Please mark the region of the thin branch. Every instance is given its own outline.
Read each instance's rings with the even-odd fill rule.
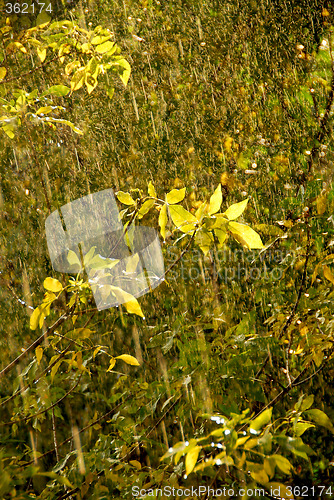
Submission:
[[[53,404],[47,408],[36,413],[32,415],[29,415],[23,418],[10,421],[11,422],[0,422],[0,426],[5,426],[19,423],[24,422],[32,418],[35,418],[40,415],[47,412],[52,409],[63,401],[67,396],[73,392],[78,385],[82,376],[82,372],[77,381],[73,387],[66,392],[64,396],[63,396],[59,399]]]
[[[169,268],[165,271],[165,276],[175,267],[182,258],[186,252],[187,252],[191,245],[195,237],[195,235],[197,231],[195,229],[188,243],[184,249],[174,263],[171,264]]]
[[[39,337],[21,354],[5,367],[0,373],[0,379],[9,372],[19,363],[32,351],[38,346],[42,343],[46,335],[53,333],[55,329],[56,329],[69,317],[67,312],[60,316],[54,324],[47,329],[45,333],[44,333]]]
[[[29,71],[17,76],[6,79],[1,81],[0,84],[5,84],[10,82],[19,80],[22,78],[24,78],[29,75],[41,69],[46,66],[50,63],[60,58],[62,56],[58,56],[58,55],[49,60],[45,62],[44,62],[39,66],[37,66],[30,70]]]
[[[125,402],[133,395],[129,394],[128,396],[111,410],[104,414],[103,415],[86,426],[78,431],[78,434],[80,434],[109,417],[110,416]],[[59,448],[71,441],[72,441],[73,437],[73,435],[62,442],[58,444],[58,448]],[[38,459],[44,458],[46,456],[54,452],[54,449],[51,449],[38,457]],[[34,463],[33,459],[32,461],[31,461],[24,463],[25,467]]]

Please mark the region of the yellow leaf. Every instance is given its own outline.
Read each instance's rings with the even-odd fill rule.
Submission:
[[[140,366],[140,365],[136,358],[130,355],[126,354],[123,354],[118,356],[114,359],[120,359],[126,363],[127,364],[134,366]]]
[[[130,64],[124,59],[122,59],[117,61],[117,65],[121,66],[122,69],[123,67],[123,72],[119,76],[124,85],[126,87],[131,73],[131,69]]]
[[[193,448],[187,453],[185,461],[186,473],[187,476],[192,472],[196,464],[201,448],[200,446],[196,446]]]
[[[323,271],[325,278],[333,284],[334,284],[334,277],[329,267],[325,265],[323,265]]]
[[[242,244],[250,249],[260,249],[265,248],[258,233],[256,233],[253,229],[246,225],[238,223],[231,221],[228,227],[233,236]]]
[[[38,346],[35,351],[36,357],[38,364],[39,365],[43,355],[43,348],[39,346]]]
[[[186,188],[181,188],[183,189],[174,189],[167,194],[166,196],[166,200],[168,204],[176,204],[183,200],[185,196]]]
[[[151,181],[148,184],[148,194],[153,197],[156,197],[156,192],[154,187]]]
[[[232,147],[233,142],[233,138],[229,137],[228,136],[224,142],[224,147],[226,151],[230,152]]]
[[[138,219],[140,219],[149,212],[149,211],[154,205],[154,200],[150,199],[146,201],[145,201],[141,207],[138,212]]]
[[[96,52],[100,53],[101,54],[105,53],[112,49],[114,45],[114,43],[110,41],[107,41],[101,44],[96,46],[95,48]]]
[[[241,202],[232,205],[228,208],[224,214],[229,220],[233,220],[239,217],[244,211],[247,205],[248,201],[248,199],[246,199]]]
[[[35,330],[38,326],[41,312],[40,306],[37,306],[33,312],[30,318],[30,328],[31,330]]]
[[[112,371],[112,370],[114,367],[116,363],[116,360],[113,356],[110,361],[109,368],[108,366],[107,372]]]
[[[134,298],[129,301],[124,303],[124,305],[128,313],[133,314],[135,314],[143,318],[144,318],[144,315],[140,306],[137,300],[137,299]]]
[[[65,74],[69,76],[75,68],[76,69],[80,67],[80,62],[77,60],[70,62],[66,65],[65,70]]]
[[[4,67],[0,67],[0,81],[4,79],[7,73],[7,69]]]
[[[169,208],[170,214],[173,222],[178,229],[183,232],[186,233],[193,231],[196,227],[195,223],[199,223],[196,217],[179,205],[170,205]]]
[[[163,206],[160,211],[158,223],[159,223],[161,235],[165,241],[166,233],[167,215],[167,205],[163,205]]]
[[[284,457],[280,455],[272,455],[271,454],[270,459],[272,459],[276,462],[275,463],[282,472],[286,474],[290,474],[290,470],[294,468],[293,467],[289,460]]]
[[[219,211],[222,201],[222,192],[221,185],[220,183],[211,197],[208,209],[208,215],[212,215]]]
[[[48,278],[45,279],[43,285],[45,289],[55,293],[60,292],[63,288],[62,284],[56,279],[48,277]]]
[[[227,236],[227,232],[221,229],[215,228],[214,231],[217,238],[218,238],[220,248],[221,247],[223,247],[224,243],[226,240]]]
[[[142,467],[140,462],[136,460],[130,460],[129,463],[130,464],[139,470],[142,468],[140,467]]]
[[[19,42],[13,42],[13,46],[14,45],[20,50],[24,53],[27,53],[27,51],[25,47]]]
[[[264,427],[264,426],[270,422],[272,414],[272,408],[269,408],[265,410],[257,417],[251,422],[250,429],[257,431]]]
[[[42,61],[40,62],[44,62],[45,58],[46,58],[47,50],[46,48],[41,48],[37,47],[36,50],[37,50],[37,54],[39,58]]]
[[[267,474],[264,469],[259,471],[253,472],[251,472],[251,477],[261,484],[265,484],[268,483],[269,479],[268,475]]]
[[[274,476],[275,472],[275,464],[273,460],[271,460],[271,457],[264,459],[264,469],[268,476],[271,478]]]
[[[208,204],[205,202],[198,202],[200,203],[195,213],[195,217],[200,221],[206,212],[206,211]]]
[[[135,203],[130,194],[120,191],[118,191],[116,195],[118,200],[122,203],[126,205],[134,205]]]
[[[137,253],[127,258],[126,271],[126,273],[134,273],[138,265],[139,259],[139,254]]]
[[[316,200],[317,210],[318,215],[322,215],[325,213],[327,206],[327,194],[322,195],[318,196]]]
[[[85,83],[87,88],[88,94],[91,94],[92,92],[96,87],[98,83],[97,79],[91,74],[90,73],[86,73],[85,76]]]
[[[203,251],[204,255],[207,255],[212,245],[214,240],[212,235],[209,231],[204,229],[205,228],[200,228],[195,237],[195,242],[200,248]]]
[[[79,68],[74,74],[71,80],[71,84],[70,84],[72,92],[77,90],[81,88],[84,82],[85,78],[85,68]]]

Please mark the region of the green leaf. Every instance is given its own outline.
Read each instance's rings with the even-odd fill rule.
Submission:
[[[187,233],[194,231],[196,227],[195,223],[198,223],[198,221],[194,215],[189,212],[179,205],[169,205],[169,209],[172,220],[176,227],[182,232]]]
[[[45,289],[55,293],[60,292],[63,288],[62,284],[56,279],[49,277],[48,277],[44,280],[43,285]]]
[[[229,220],[233,220],[239,217],[244,211],[247,205],[248,201],[248,199],[246,199],[241,202],[231,205],[224,213],[224,214]]]
[[[134,201],[129,193],[121,192],[123,191],[118,191],[116,194],[118,200],[122,203],[126,205],[134,205],[135,203],[135,201]]]
[[[51,17],[45,12],[47,11],[43,11],[39,14],[38,15],[36,21],[36,26],[39,26],[40,28],[45,26],[51,21]]]
[[[99,253],[92,258],[87,266],[91,269],[96,270],[107,269],[111,269],[120,261],[117,259],[111,259],[102,257]]]
[[[230,222],[228,227],[234,238],[238,241],[243,245],[250,249],[260,249],[264,248],[264,246],[258,233],[257,233],[250,227],[244,224],[234,222]]]
[[[42,94],[45,95],[49,95],[47,94],[53,95],[59,97],[67,95],[70,91],[70,88],[64,85],[53,85],[55,86],[51,86],[47,91]]]
[[[295,435],[299,437],[309,428],[315,427],[315,425],[307,422],[297,422],[294,426],[294,431]]]
[[[76,266],[76,272],[79,272],[81,269],[81,263],[77,255],[74,251],[70,250],[69,251],[67,257],[67,259],[70,265],[72,266]]]
[[[261,414],[252,421],[250,425],[250,429],[257,431],[264,427],[264,426],[270,422],[272,414],[272,408],[267,408],[269,409],[264,410]]]
[[[221,184],[219,184],[212,196],[211,195],[208,210],[208,215],[212,215],[219,211],[222,201],[222,193]]]
[[[334,433],[334,427],[331,421],[327,415],[322,411],[318,409],[311,409],[311,410],[304,411],[308,417],[318,425],[322,426],[328,429],[333,433]]]
[[[186,188],[181,188],[183,189],[174,189],[167,194],[166,196],[166,200],[168,204],[176,204],[183,200],[185,196]]]
[[[134,366],[140,366],[140,365],[137,359],[134,357],[130,355],[126,354],[123,354],[118,356],[114,359],[120,359],[126,363],[127,364]]]
[[[162,238],[165,240],[166,236],[166,232],[167,216],[167,205],[163,205],[160,211],[158,222],[160,227],[160,230]]]
[[[308,409],[313,405],[314,399],[314,395],[312,394],[308,396],[301,402],[300,408],[295,408],[298,410],[302,412],[303,412]]]
[[[84,259],[84,264],[85,266],[89,265],[90,262],[93,257],[95,252],[96,246],[92,246],[89,251],[85,254]]]
[[[261,484],[265,484],[268,483],[269,479],[269,478],[265,470],[263,469],[261,470],[259,470],[251,472],[251,477],[256,481]]]
[[[187,476],[192,472],[196,464],[201,448],[200,446],[195,446],[187,453],[185,461],[186,473]]]

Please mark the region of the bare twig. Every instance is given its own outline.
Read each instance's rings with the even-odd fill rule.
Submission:
[[[0,84],[5,84],[10,82],[19,80],[43,68],[55,60],[59,59],[61,56],[58,55],[49,60],[45,62],[44,62],[40,65],[35,67],[27,72],[23,73],[23,74],[12,77],[1,81]]]
[[[56,329],[69,317],[67,312],[60,316],[54,324],[47,329],[45,333],[44,333],[33,342],[27,349],[4,368],[0,373],[0,379],[9,372],[19,363],[32,351],[38,346],[42,343],[45,338],[45,335],[51,334]]]

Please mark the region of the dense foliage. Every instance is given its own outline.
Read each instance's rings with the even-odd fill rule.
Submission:
[[[323,1],[195,1],[57,2],[27,13],[16,3],[0,2],[0,138],[0,314],[2,326],[0,388],[0,498],[95,499],[153,497],[157,489],[174,488],[188,498],[210,498],[208,487],[221,491],[221,498],[334,498],[333,471],[333,289],[333,142],[334,54],[332,6]],[[125,232],[139,224],[159,230],[166,268],[165,282],[138,300],[128,295],[121,306],[98,312],[82,264],[101,267],[93,249],[80,258],[69,254],[67,260],[78,268],[70,276],[52,270],[45,237],[46,216],[70,201],[111,187],[115,191]]]

